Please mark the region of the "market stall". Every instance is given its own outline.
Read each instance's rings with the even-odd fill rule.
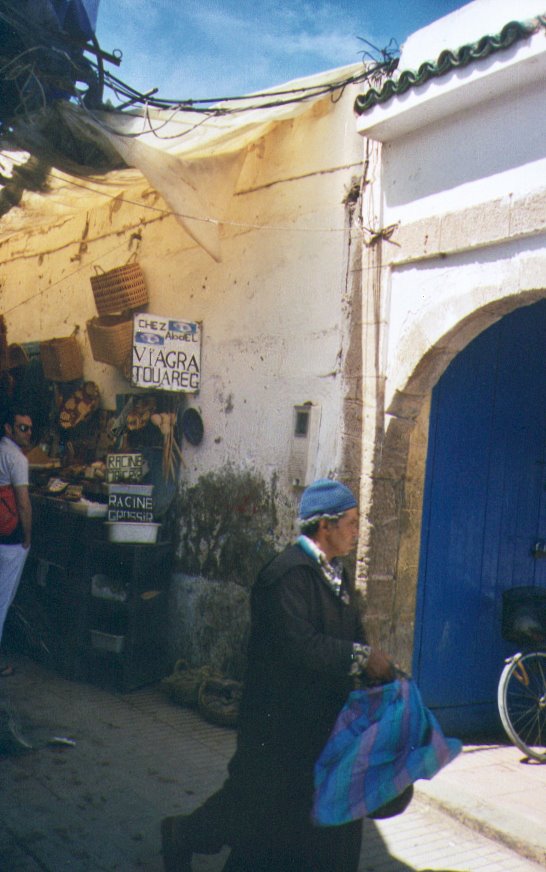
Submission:
[[[79,333],[20,346],[9,345],[5,331],[0,331],[2,400],[24,403],[34,421],[34,445],[28,453],[33,521],[32,547],[11,619],[12,631],[23,628],[29,648],[68,676],[127,690],[167,674],[166,643],[167,603],[172,557],[172,507],[180,475],[183,436],[198,445],[204,433],[198,410],[187,407],[187,395],[199,387],[199,325],[144,312],[146,301],[139,291],[138,307],[128,308],[117,297],[111,306],[122,311],[104,311],[108,306],[95,295],[100,313],[91,326],[108,330],[130,325],[129,343],[112,342],[117,356],[111,363],[124,371],[128,392],[116,396],[116,409],[102,408],[100,386],[85,379]],[[105,356],[103,345],[93,353]]]

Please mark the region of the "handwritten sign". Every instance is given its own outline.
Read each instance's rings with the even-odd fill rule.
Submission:
[[[142,453],[121,453],[117,454],[107,454],[106,461],[106,478],[107,482],[118,482],[127,481],[138,482],[142,479],[144,472],[144,459]]]
[[[159,316],[148,313],[136,313],[133,318],[132,383],[136,386],[152,389],[192,393],[198,391],[200,384],[200,365],[201,327],[199,323]]]
[[[154,521],[153,508],[152,485],[110,485],[108,489],[109,493],[108,502],[108,521],[147,522]]]

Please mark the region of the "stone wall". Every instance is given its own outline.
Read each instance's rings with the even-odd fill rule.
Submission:
[[[179,659],[184,659],[189,665],[198,667],[207,665],[224,676],[240,680],[244,673],[249,623],[249,594],[241,586],[232,582],[211,580],[175,572],[171,583],[169,607],[168,650],[172,668]]]

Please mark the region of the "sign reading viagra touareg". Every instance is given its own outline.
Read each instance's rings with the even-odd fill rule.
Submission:
[[[132,383],[139,387],[190,393],[198,391],[200,386],[201,325],[197,322],[193,322],[145,313],[136,313],[133,317]]]

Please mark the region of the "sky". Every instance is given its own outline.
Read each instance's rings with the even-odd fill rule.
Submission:
[[[100,0],[96,33],[101,48],[106,51],[121,50],[123,58],[120,68],[108,64],[107,70],[142,93],[158,86],[160,98],[178,100],[237,96],[269,88],[300,77],[359,62],[368,41],[382,49],[394,38],[400,46],[408,35],[467,3],[460,0],[301,0]]]

